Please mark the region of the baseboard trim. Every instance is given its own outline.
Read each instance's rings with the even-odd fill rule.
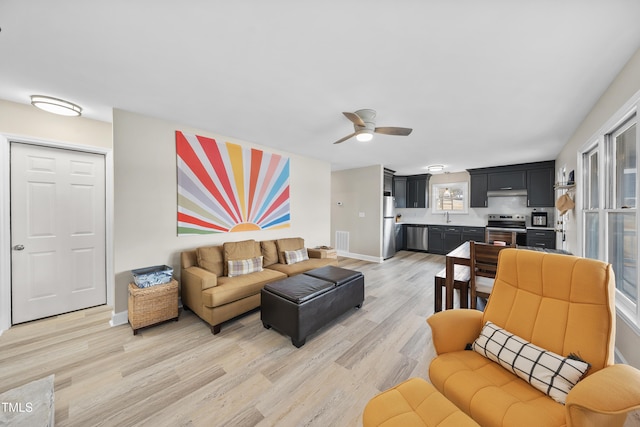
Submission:
[[[384,261],[383,258],[360,254],[342,251],[337,251],[337,255],[339,256],[356,259],[371,262],[377,263],[381,263]]]
[[[128,323],[128,311],[124,311],[122,312],[116,313],[112,310],[112,316],[110,322],[109,322],[111,327],[123,325]]]

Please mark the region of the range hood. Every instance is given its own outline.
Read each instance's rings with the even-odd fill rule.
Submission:
[[[503,197],[522,196],[526,196],[527,194],[527,190],[525,189],[505,189],[503,190],[493,190],[487,191],[487,196],[490,197]]]

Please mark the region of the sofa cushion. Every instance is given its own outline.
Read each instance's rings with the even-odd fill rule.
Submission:
[[[276,244],[275,240],[260,241],[262,256],[263,254],[263,266],[266,267],[270,265],[274,264],[278,262],[278,253]]]
[[[228,266],[228,276],[233,277],[252,273],[262,271],[263,256],[258,256],[260,257],[255,257],[244,260],[231,260],[227,262]]]
[[[216,307],[246,298],[255,295],[259,295],[261,290],[265,284],[281,279],[286,278],[285,274],[273,270],[265,269],[261,271],[234,277],[223,276],[218,278],[217,286],[202,291],[202,302],[205,307]]]
[[[285,256],[283,251],[293,251],[298,250],[304,248],[304,239],[300,238],[286,238],[284,239],[280,239],[276,240],[276,242],[278,253],[278,259],[280,264],[286,264]]]
[[[224,254],[224,275],[228,276],[228,261],[237,260],[244,260],[261,256],[260,243],[253,240],[244,240],[246,241],[232,242],[226,242],[223,244]]]
[[[300,274],[308,271],[314,269],[322,267],[329,265],[338,265],[337,259],[330,259],[326,258],[322,259],[318,258],[312,258],[298,263],[292,264],[285,264],[277,263],[269,266],[266,268],[281,272],[289,276]]]
[[[284,251],[286,264],[293,264],[304,261],[309,259],[309,257],[306,248],[296,250],[292,251]]]
[[[494,362],[473,351],[461,351],[440,354],[432,362],[429,368],[429,380],[446,397],[481,425],[487,427],[517,426],[522,427],[566,427],[565,407],[533,387],[528,383]]]
[[[203,247],[197,248],[197,263],[199,267],[211,272],[221,277],[224,273],[224,255],[222,246],[210,246],[208,247]]]
[[[558,402],[564,404],[568,393],[575,384],[584,376],[590,365],[584,362],[571,357],[564,357],[545,350],[497,326],[491,322],[486,322],[479,336],[473,344],[473,350],[499,364]]]

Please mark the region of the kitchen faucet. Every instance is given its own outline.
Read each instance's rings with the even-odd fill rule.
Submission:
[[[446,223],[450,223],[451,221],[449,215],[449,211],[446,211],[445,214],[446,219]]]

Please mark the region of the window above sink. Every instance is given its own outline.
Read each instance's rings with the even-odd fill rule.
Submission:
[[[432,202],[432,212],[435,214],[441,213],[443,214],[447,212],[451,214],[464,214],[468,213],[468,182],[453,182],[451,183],[433,184],[432,191],[433,197]]]

